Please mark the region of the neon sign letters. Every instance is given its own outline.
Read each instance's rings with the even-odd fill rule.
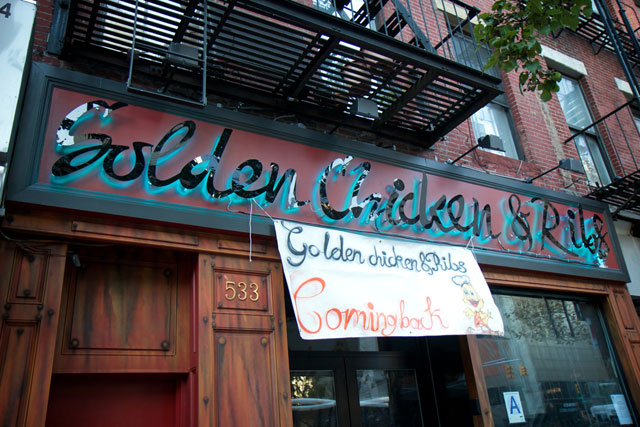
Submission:
[[[515,194],[365,160],[356,161],[353,157],[202,122],[187,119],[117,102],[95,100],[67,105],[66,112],[50,113],[49,152],[43,155],[43,168],[48,168],[48,178],[41,172],[41,179],[54,184],[128,196],[221,210],[256,202],[273,216],[317,223],[330,223],[352,229],[369,230],[464,244],[473,238],[474,246],[491,250],[568,260],[608,268],[611,263],[609,237],[605,223],[598,213],[553,202],[543,197]],[[153,129],[157,115],[158,127],[164,125],[164,129]],[[63,94],[81,95],[56,89]],[[93,188],[83,181],[92,180]],[[187,198],[175,200],[176,194]],[[165,191],[172,188],[175,194]]]

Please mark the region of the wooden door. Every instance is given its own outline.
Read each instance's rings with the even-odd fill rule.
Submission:
[[[61,317],[46,424],[51,427],[112,426],[178,426],[197,425],[192,419],[191,401],[197,374],[192,364],[190,316],[192,305],[193,264],[188,256],[170,251],[132,246],[107,245],[103,247],[83,246],[72,248],[78,259],[75,266],[69,263],[66,275]]]
[[[47,406],[57,329],[66,254],[66,244],[40,246],[26,245],[21,248],[15,244],[1,242],[0,247],[0,299],[2,314],[0,330],[0,426],[24,426],[35,427],[44,425]]]
[[[279,262],[254,259],[251,263],[248,258],[219,255],[213,257],[202,255],[199,263],[201,288],[200,297],[200,352],[199,356],[200,382],[200,425],[231,426],[271,426],[291,424],[287,346],[282,273]]]
[[[63,300],[63,310],[54,368],[54,373],[189,373],[189,323],[191,278],[193,267],[188,258],[178,253],[157,249],[114,245],[102,248],[88,247],[73,248],[78,258],[78,266],[69,265]]]

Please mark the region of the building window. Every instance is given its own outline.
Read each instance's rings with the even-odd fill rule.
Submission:
[[[588,182],[592,185],[608,185],[611,181],[610,175],[607,167],[605,155],[602,150],[600,140],[595,127],[593,127],[573,138],[579,155],[583,165]],[[580,131],[591,124],[593,120],[582,91],[579,84],[576,80],[564,75],[559,84],[560,89],[558,93],[558,98],[567,122],[572,132]]]
[[[625,390],[598,307],[592,301],[573,298],[532,295],[494,295],[505,324],[505,337],[478,336],[479,350],[495,425],[509,425],[512,420],[509,411],[516,415],[518,408],[526,425],[602,425],[635,424],[634,415]],[[516,400],[511,401],[512,396],[517,396]]]
[[[640,116],[635,113],[633,115],[633,120],[637,130],[640,134]]]
[[[515,139],[511,115],[509,107],[503,94],[471,116],[471,121],[475,137],[478,139],[486,135],[494,135],[500,138],[502,142],[505,157],[520,158]]]
[[[483,136],[490,135],[497,136],[501,141],[505,156],[518,159],[522,156],[517,143],[517,139],[512,117],[506,95],[501,95],[470,117],[476,141]],[[457,61],[472,68],[482,70],[490,54],[489,50],[485,45],[478,48],[472,37],[460,30],[453,33],[453,48],[455,57]],[[495,67],[485,71],[496,77],[500,77],[499,70]]]
[[[640,110],[634,105],[636,104],[631,104],[629,107],[629,111],[634,123],[634,124],[639,136],[640,136]]]
[[[345,20],[350,21],[356,16],[358,12],[364,5],[364,0],[314,0],[313,4],[315,8],[329,14]],[[372,20],[368,25],[369,28],[375,30],[374,22]],[[372,18],[370,15],[368,19]],[[367,15],[368,15],[368,8],[367,10]]]

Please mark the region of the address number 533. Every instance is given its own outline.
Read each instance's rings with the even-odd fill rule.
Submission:
[[[237,282],[231,281],[226,281],[225,290],[225,298],[229,301],[237,300],[244,301],[248,299],[254,302],[258,301],[260,298],[258,285],[253,282],[248,283],[241,281]]]

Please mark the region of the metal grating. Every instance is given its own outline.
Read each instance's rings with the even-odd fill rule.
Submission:
[[[132,45],[134,21],[136,26],[135,52],[132,61],[133,78],[156,94],[188,94],[191,87],[197,99],[198,88],[207,88],[208,93],[244,99],[315,118],[401,140],[423,148],[429,147],[501,92],[499,79],[443,57],[442,52],[452,47],[443,45],[438,52],[429,43],[429,39],[407,15],[398,14],[390,35],[390,25],[382,26],[387,34],[370,29],[370,22],[357,15],[352,22],[289,0],[208,0],[206,31],[203,24],[203,1],[181,0],[71,0],[63,55],[69,59],[84,57],[119,65],[128,64]],[[185,56],[182,62],[170,64],[171,46],[178,44],[197,52],[192,63],[206,62],[206,66],[188,67],[189,58]],[[368,117],[352,114],[352,106],[359,97],[375,102],[378,113]],[[384,3],[399,5],[398,0],[389,0]],[[406,42],[402,40],[403,35],[414,35]]]
[[[606,186],[598,188],[585,197],[601,201],[615,207],[614,218],[620,211],[629,211],[640,215],[640,170],[638,170],[622,178],[617,179],[612,183]]]
[[[600,118],[564,142],[566,143],[589,129],[595,130],[610,143],[610,154],[615,154],[616,168],[624,177],[615,177],[612,183],[605,186],[597,186],[585,197],[609,204],[613,211],[614,218],[623,211],[640,215],[640,172],[634,153],[640,133],[636,120],[639,99],[635,98]],[[616,2],[623,23],[613,18],[607,5],[599,0],[594,0],[598,13],[594,13],[590,18],[581,17],[576,33],[591,42],[595,54],[604,49],[616,53],[627,78],[632,86],[637,90],[637,80],[631,69],[640,65],[640,46],[627,15],[629,10],[638,21],[638,16],[635,6],[624,5],[618,0]],[[628,174],[625,169],[632,165],[635,171]],[[623,110],[627,112],[628,118],[621,114]],[[624,122],[631,125],[624,127]]]
[[[591,43],[594,53],[598,53],[604,49],[610,52],[615,52],[615,47],[607,31],[601,15],[594,13],[591,17],[587,18],[581,14],[579,21],[579,25],[575,32],[578,35],[586,39]],[[623,24],[615,20],[612,20],[618,39],[628,58],[630,63],[634,66],[640,65],[640,56],[636,49],[633,41],[631,37],[625,29]]]

